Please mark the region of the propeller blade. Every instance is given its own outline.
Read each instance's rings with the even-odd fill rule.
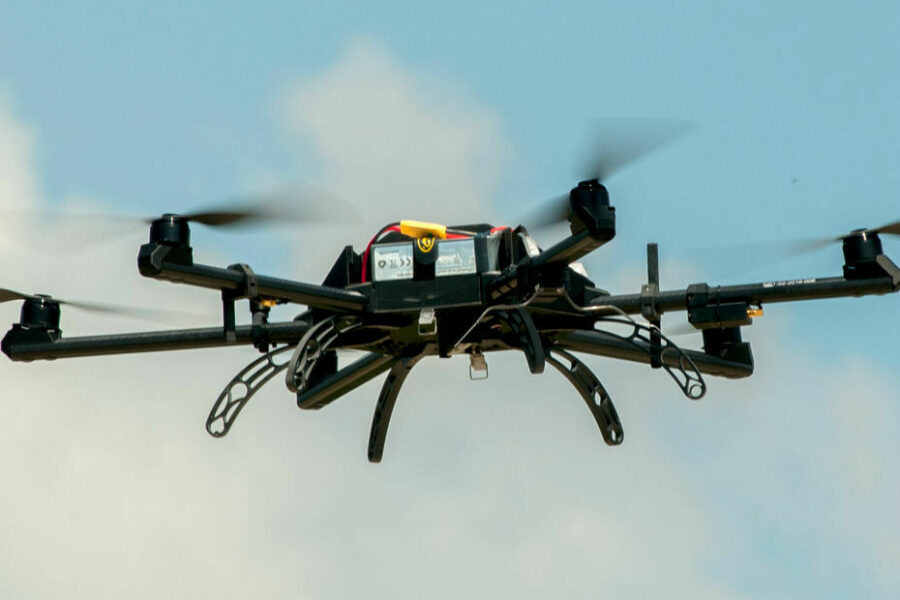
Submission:
[[[832,245],[843,238],[828,237],[803,240],[776,240],[760,242],[684,248],[679,252],[692,261],[708,266],[708,261],[712,259],[718,264],[727,263],[727,268],[720,266],[706,273],[706,277],[716,280],[724,280],[745,275],[758,269],[776,264],[787,260],[816,252]]]
[[[900,235],[900,220],[876,228],[860,229],[844,235],[795,240],[785,240],[685,249],[687,253],[697,258],[713,253],[720,258],[727,255],[732,266],[727,273],[718,274],[718,278],[733,277],[755,269],[816,252],[841,242],[852,235],[861,231],[876,234]]]
[[[12,290],[0,288],[0,303],[4,303],[9,301],[18,300],[22,300],[34,297],[32,295],[26,294]]]
[[[310,184],[302,184],[269,193],[236,198],[228,202],[180,215],[190,221],[212,227],[226,227],[245,226],[257,224],[276,224],[290,222],[323,223],[330,222],[359,222],[358,211],[348,202],[331,193]]]
[[[786,254],[791,255],[800,255],[816,251],[835,243],[839,243],[853,234],[853,232],[847,234],[835,237],[828,237],[797,241],[785,243]],[[871,228],[863,230],[867,233],[895,235],[900,235],[900,221],[896,221],[876,228]]]
[[[229,201],[180,214],[187,220],[211,227],[234,229],[268,224],[313,223],[317,224],[359,222],[358,212],[353,205],[333,194],[310,184],[299,184],[263,194],[251,194],[233,198]],[[157,218],[99,213],[71,213],[48,210],[0,209],[0,216],[7,220],[20,219],[32,226],[23,229],[23,238],[11,240],[43,253],[76,252],[116,238],[151,223]],[[50,229],[49,234],[40,238],[40,243],[36,243],[34,227]]]
[[[594,179],[603,182],[624,168],[685,135],[697,126],[693,123],[668,119],[615,118],[592,121],[590,135],[576,167],[576,175],[583,181]],[[569,214],[569,196],[567,194],[546,200],[531,208],[522,215],[520,222],[535,229],[547,227],[567,221]]]
[[[900,235],[900,221],[896,221],[877,228],[868,230],[880,234],[885,234]]]
[[[666,145],[682,137],[695,128],[696,124],[684,121],[667,119],[651,119],[618,118],[598,120],[594,122],[591,135],[578,173],[582,180],[597,178],[602,182],[621,170],[660,149]]]
[[[212,316],[186,311],[167,309],[160,309],[70,300],[49,297],[47,298],[59,304],[83,311],[132,318],[159,323],[174,325],[183,325],[196,322],[201,319],[208,318]],[[0,288],[0,303],[18,300],[25,300],[39,298],[37,294],[27,294],[4,288]]]
[[[82,301],[58,300],[59,304],[83,311],[123,317],[165,324],[176,325],[194,324],[199,320],[211,318],[213,316],[184,311],[169,309],[159,309]]]
[[[568,221],[569,212],[569,197],[567,193],[566,195],[553,198],[538,205],[533,207],[518,218],[519,223],[525,224],[530,229],[539,229],[548,227]]]

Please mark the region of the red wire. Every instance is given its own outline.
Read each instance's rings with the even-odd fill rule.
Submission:
[[[400,232],[400,227],[396,223],[384,227],[371,239],[367,246],[363,256],[363,261],[361,273],[361,278],[362,282],[367,282],[367,268],[370,251],[373,243],[387,231],[393,231]]]

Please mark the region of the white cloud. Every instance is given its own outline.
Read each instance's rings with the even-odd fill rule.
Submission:
[[[357,598],[363,595],[392,598],[665,596],[718,598],[774,595],[787,580],[797,595],[815,596],[816,586],[859,580],[869,595],[889,595],[898,585],[893,568],[900,556],[893,506],[898,495],[897,409],[890,403],[898,378],[859,362],[814,364],[798,342],[780,334],[790,323],[769,315],[751,332],[760,365],[754,379],[736,382],[711,380],[708,397],[696,404],[681,397],[665,374],[606,360],[588,359],[617,402],[628,436],[622,448],[607,449],[576,392],[556,373],[530,377],[519,354],[490,356],[491,379],[471,384],[464,360],[427,360],[413,372],[397,404],[383,465],[365,463],[366,438],[378,381],[319,412],[300,412],[277,380],[256,397],[226,440],[209,440],[201,425],[220,386],[255,354],[248,350],[220,350],[23,364],[1,363],[0,473],[5,477],[0,510],[0,597],[155,597],[232,596]],[[504,155],[497,117],[429,76],[413,72],[372,41],[357,43],[322,75],[295,82],[283,100],[289,125],[321,154],[326,186],[354,199],[363,198],[369,219],[479,217],[498,180],[488,168]],[[3,265],[24,285],[75,291],[87,299],[112,289],[117,301],[182,298],[200,305],[200,292],[138,278],[125,241],[121,251],[93,253],[91,272],[76,269],[72,262],[37,260],[4,248]],[[5,106],[0,112],[0,167],[16,197],[40,206],[39,176],[27,151],[32,136]],[[631,272],[611,270],[608,281],[642,280]],[[107,321],[75,320],[87,330],[106,330]],[[797,551],[786,560],[763,543]],[[4,222],[3,233],[21,224]]]
[[[368,39],[354,42],[325,74],[290,85],[280,107],[290,131],[311,141],[324,166],[323,183],[359,203],[370,226],[405,218],[428,220],[462,219],[466,222],[487,218],[507,157],[501,133],[497,114],[468,100],[458,86],[434,76],[416,72],[398,62],[383,46]]]
[[[33,167],[34,137],[29,127],[13,116],[11,102],[5,93],[0,93],[0,200],[7,206],[29,207],[35,205],[40,197],[40,191],[35,171]]]

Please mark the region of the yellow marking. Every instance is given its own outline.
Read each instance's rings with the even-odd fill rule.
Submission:
[[[434,223],[409,220],[404,220],[400,222],[400,230],[403,235],[415,238],[421,238],[430,236],[442,239],[446,239],[446,226]]]
[[[763,309],[761,308],[748,308],[747,311],[747,316],[750,318],[754,318],[763,316]]]
[[[260,300],[260,304],[264,307],[270,308],[276,306],[277,304],[277,300],[275,299],[269,298],[265,298]]]
[[[419,237],[416,242],[419,249],[424,253],[429,253],[433,249],[435,242],[435,237],[429,235],[423,237]]]

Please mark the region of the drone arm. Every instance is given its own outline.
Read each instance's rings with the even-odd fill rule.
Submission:
[[[49,360],[64,358],[217,347],[232,345],[253,345],[252,325],[236,326],[234,342],[228,340],[222,327],[204,328],[64,338],[46,332],[42,335],[33,335],[37,332],[14,328],[7,333],[2,342],[2,351],[13,361]],[[272,343],[296,343],[310,326],[304,322],[268,323],[265,328]]]
[[[543,251],[532,259],[531,267],[539,270],[555,265],[560,265],[564,266],[576,261],[606,243],[608,239],[594,237],[585,229],[564,239],[553,246]]]
[[[177,252],[178,248],[155,242],[143,245],[137,261],[141,275],[153,278],[231,292],[236,294],[255,295],[336,311],[360,311],[367,305],[367,297],[354,291],[252,274],[252,278],[245,269],[233,268],[226,269],[194,263],[190,255]],[[253,287],[253,294],[246,293],[249,287]]]
[[[591,312],[598,317],[619,314],[647,314],[648,301],[656,314],[686,309],[689,321],[704,332],[704,341],[707,352],[684,350],[684,354],[692,360],[700,373],[731,378],[746,377],[753,373],[753,363],[748,344],[741,343],[739,327],[751,324],[750,306],[771,302],[781,302],[890,293],[900,290],[900,270],[886,257],[880,254],[874,264],[866,265],[867,275],[818,279],[813,278],[753,284],[711,287],[706,284],[694,284],[683,290],[660,292],[652,290],[649,298],[647,293],[609,296],[595,290],[596,296],[588,302]],[[558,345],[570,350],[652,364],[654,355],[653,348],[643,340],[622,341],[610,333],[600,331],[582,331],[559,335]],[[678,368],[680,360],[676,354],[664,353],[659,358],[669,367]],[[854,272],[845,265],[845,274]]]
[[[720,305],[736,303],[755,304],[883,294],[895,292],[900,288],[900,278],[885,276],[865,279],[846,279],[841,277],[818,279],[811,278],[774,282],[711,287],[705,284],[697,284],[682,290],[660,292],[654,300],[658,312],[688,310],[694,305]],[[642,294],[598,295],[589,304],[598,308],[605,306],[612,307],[609,311],[598,310],[597,313],[612,314],[621,311],[630,314],[641,314]]]
[[[556,346],[572,351],[650,364],[652,355],[649,344],[639,339],[629,342],[605,331],[580,331],[559,334],[555,342]],[[704,374],[729,378],[741,378],[750,376],[753,372],[753,363],[726,360],[717,356],[691,350],[682,350],[694,363],[698,371]],[[661,359],[664,364],[676,369],[681,367],[679,357],[676,353],[663,353]]]
[[[706,284],[695,284],[684,290],[661,292],[652,284],[659,279],[655,245],[648,246],[648,270],[651,275],[651,285],[645,287],[641,294],[609,296],[597,289],[588,289],[586,295],[595,297],[584,301],[597,314],[605,315],[617,313],[642,314],[649,319],[664,312],[687,309],[690,322],[702,329],[708,328],[746,325],[750,323],[749,314],[739,314],[751,305],[760,305],[764,303],[847,297],[892,293],[900,290],[900,268],[884,255],[878,233],[859,230],[843,239],[843,276],[819,279],[808,278],[761,283],[711,287]]]

